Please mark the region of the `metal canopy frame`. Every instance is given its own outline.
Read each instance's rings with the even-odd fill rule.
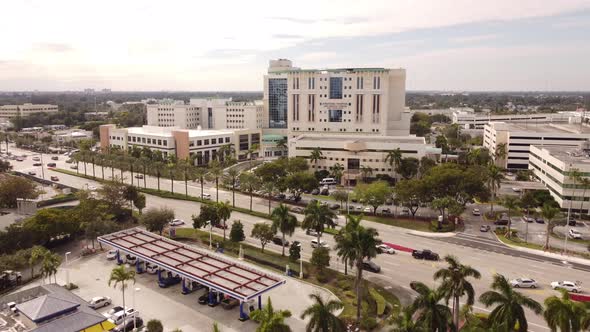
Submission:
[[[98,237],[98,242],[112,247],[126,253],[137,257],[142,261],[156,265],[160,268],[173,272],[189,280],[197,282],[224,294],[245,302],[260,296],[264,293],[285,283],[285,280],[271,274],[263,272],[231,259],[215,254],[203,249],[190,246],[155,234],[140,228],[133,228]]]

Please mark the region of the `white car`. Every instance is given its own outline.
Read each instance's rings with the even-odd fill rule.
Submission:
[[[569,237],[572,239],[582,239],[582,234],[578,231],[574,229],[570,229],[569,232]]]
[[[90,185],[87,187],[89,191],[93,191],[97,190],[97,187],[92,185]]]
[[[538,287],[538,286],[537,282],[533,279],[529,278],[519,278],[511,280],[510,279],[510,283],[512,287],[519,288],[531,288],[533,289]]]
[[[211,200],[211,194],[205,193],[203,193],[202,198],[205,200]]]
[[[159,269],[157,265],[149,264],[151,263],[146,263],[145,270],[147,273],[152,274],[157,274],[157,273]]]
[[[112,249],[114,250],[109,250],[106,255],[107,260],[112,260],[116,259],[117,255],[117,250]]]
[[[381,244],[376,246],[377,252],[380,253],[395,254],[395,250],[387,245],[385,244]]]
[[[138,316],[139,312],[132,308],[128,308],[124,311],[119,311],[112,315],[109,319],[113,324],[118,325],[122,323],[125,316],[126,317]]]
[[[96,309],[108,306],[109,305],[113,302],[112,301],[110,297],[103,296],[99,296],[91,299],[90,303],[89,301],[89,306],[94,309]]]
[[[170,222],[169,221],[169,226],[178,226],[186,224],[184,223],[186,222],[180,219],[175,219]]]
[[[107,312],[103,313],[103,316],[108,319],[110,319],[114,315],[119,312],[121,312],[125,309],[121,306],[115,306],[108,310]]]
[[[330,248],[328,244],[325,241],[321,240],[320,239],[319,246],[317,239],[315,239],[311,241],[311,246],[312,248],[316,248],[320,247],[329,249]]]
[[[372,212],[372,208],[368,207],[365,207],[363,210],[363,212],[367,213],[371,213]]]
[[[472,215],[475,216],[480,216],[481,214],[480,210],[476,208],[475,207],[472,211]]]
[[[137,260],[137,258],[135,256],[128,254],[125,256],[126,262],[127,264],[131,265],[135,265],[135,264]]]
[[[581,286],[577,283],[576,283],[569,281],[555,281],[551,283],[551,285],[552,289],[556,290],[557,289],[563,289],[569,292],[578,293],[582,291]]]
[[[521,192],[522,190],[520,189],[522,188],[514,187],[511,189],[515,192]]]

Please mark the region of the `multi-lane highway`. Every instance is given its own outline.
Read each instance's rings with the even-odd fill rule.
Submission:
[[[442,256],[449,254],[455,255],[465,264],[470,264],[481,272],[482,278],[473,282],[478,295],[488,290],[494,273],[501,273],[509,278],[530,277],[538,281],[541,288],[533,290],[520,290],[541,303],[547,296],[558,294],[549,287],[550,282],[559,280],[582,281],[583,287],[590,284],[590,267],[582,264],[565,264],[560,260],[549,258],[539,254],[530,254],[509,248],[499,242],[490,234],[460,233],[451,237],[434,237],[410,231],[405,229],[367,221],[362,221],[366,225],[376,228],[381,239],[386,242],[417,249],[430,249],[437,252]],[[365,277],[399,289],[406,289],[410,294],[409,283],[416,280],[431,286],[437,285],[432,278],[434,272],[445,265],[442,261],[438,262],[415,260],[407,253],[399,252],[394,255],[381,255],[374,260],[382,267],[382,272],[378,274],[366,272]],[[199,213],[200,203],[167,199],[147,195],[147,207],[167,206],[173,208],[177,218],[185,219],[190,227],[192,215]],[[74,176],[58,173],[45,168],[45,178],[54,175],[59,176],[60,182],[74,187],[83,188],[87,185],[99,187],[99,183]],[[39,169],[32,166],[31,153],[11,148],[13,153],[30,155],[22,162],[11,161],[15,170],[27,171],[35,168],[38,175],[42,173]],[[309,259],[311,252],[310,241],[313,237],[306,235],[303,230],[297,230],[290,240],[297,240],[303,243],[303,257]],[[240,219],[244,224],[246,235],[249,235],[253,224],[264,220],[250,215],[234,212],[230,220]],[[545,331],[549,330],[541,316],[537,316],[527,311],[531,331]],[[268,200],[255,197],[253,204],[254,210],[268,212]],[[249,196],[236,193],[236,206],[249,207]],[[195,183],[188,186],[189,195],[198,196],[200,192],[200,185]],[[174,191],[184,193],[184,182],[175,180]],[[231,200],[231,192],[220,190],[219,195],[220,200]],[[58,168],[68,169],[64,155],[56,162]],[[163,190],[170,190],[170,181],[162,178],[160,185]],[[324,235],[324,239],[332,248],[335,244],[332,235]],[[156,188],[156,180],[149,176],[146,181],[148,187]],[[344,270],[333,254],[331,265],[340,270]],[[206,184],[205,191],[215,199],[215,189]],[[267,249],[280,252],[280,246],[269,244]],[[490,310],[476,302],[475,309],[485,311]],[[96,177],[102,177],[101,167],[95,167]],[[247,242],[256,245],[260,245],[256,239],[247,238]],[[105,178],[109,177],[111,173],[110,169],[105,168]],[[88,164],[87,173],[92,174],[92,167]],[[215,228],[214,233],[221,234],[221,230]],[[129,183],[129,173],[124,173]],[[50,158],[44,158],[45,165]],[[80,163],[81,173],[84,167]],[[143,179],[139,182],[143,187]]]

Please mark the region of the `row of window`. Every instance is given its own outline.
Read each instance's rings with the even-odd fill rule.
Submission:
[[[230,137],[224,137],[226,138],[221,138],[217,139],[217,138],[208,139],[191,141],[189,142],[189,146],[192,147],[196,145],[197,146],[215,145],[220,144],[226,143],[230,143]]]

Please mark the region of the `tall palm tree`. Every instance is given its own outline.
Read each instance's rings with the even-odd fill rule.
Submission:
[[[570,217],[569,213],[571,212],[573,201],[576,196],[577,182],[579,182],[582,178],[582,174],[579,169],[575,168],[571,168],[568,173],[569,173],[568,179],[572,181],[572,198],[570,198],[568,214],[568,218]],[[582,204],[584,202],[583,198],[582,200]]]
[[[271,214],[273,232],[281,231],[282,235],[282,256],[285,256],[285,245],[284,247],[285,240],[285,236],[287,233],[290,237],[294,232],[297,225],[297,220],[295,216],[291,214],[287,206],[281,203],[278,207],[274,208]]]
[[[50,251],[46,251],[43,255],[42,266],[42,275],[48,278],[49,282],[51,281],[51,276],[54,276],[55,279],[55,283],[57,283],[56,276],[58,268],[61,263],[61,256]]]
[[[253,193],[253,191],[257,189],[259,186],[260,182],[258,178],[253,174],[255,173],[247,172],[242,172],[239,177],[241,188],[245,189],[248,191],[250,198],[250,203],[249,210],[252,211]]]
[[[161,171],[163,167],[163,163],[159,161],[155,161],[152,166],[155,170],[155,172],[157,180],[157,187],[158,193],[160,190],[160,179],[162,174]]]
[[[387,162],[392,168],[397,169],[400,167],[403,156],[400,148],[396,148],[395,150],[388,151],[385,158],[385,162]]]
[[[333,312],[341,309],[345,306],[339,300],[330,300],[327,302],[318,294],[310,294],[309,297],[315,302],[305,310],[300,317],[304,319],[309,316],[310,320],[306,327],[306,332],[322,332],[345,331],[346,329],[344,322],[337,316]]]
[[[311,229],[315,230],[317,233],[317,240],[319,245],[320,239],[326,225],[333,227],[335,222],[333,221],[336,216],[334,212],[327,207],[329,206],[321,205],[319,201],[313,201],[308,204],[304,210],[304,219],[301,226],[304,230]]]
[[[209,172],[208,172],[210,179],[215,180],[216,192],[216,202],[218,202],[219,198],[218,192],[219,186],[219,180],[223,175],[223,170],[221,166],[217,160],[214,160],[209,163]]]
[[[585,194],[587,190],[590,186],[590,180],[589,178],[581,177],[579,180],[580,185],[582,186],[583,192],[582,197],[585,197]],[[585,201],[582,199],[580,203],[580,208],[579,210],[580,218],[582,217],[582,213],[583,207]]]
[[[34,278],[34,269],[35,265],[39,264],[42,260],[48,251],[45,247],[36,245],[31,249],[31,253],[28,262],[31,269],[31,278]]]
[[[240,173],[236,168],[233,167],[227,170],[226,178],[227,182],[231,185],[232,193],[232,206],[235,207],[235,191],[236,183],[240,174]]]
[[[171,193],[174,194],[174,176],[176,165],[175,163],[169,162],[166,165],[169,175],[171,184]]]
[[[520,205],[519,198],[515,196],[508,195],[503,197],[501,201],[503,206],[508,209],[508,229],[507,238],[511,238],[511,212],[515,210],[517,210]]]
[[[226,232],[227,224],[226,222],[231,216],[232,209],[231,208],[228,201],[224,202],[218,202],[214,205],[216,205],[216,209],[217,219],[222,222],[223,226],[223,240],[225,243],[226,237]]]
[[[424,325],[429,331],[436,332],[444,332],[448,331],[451,320],[451,312],[447,305],[439,303],[445,298],[446,293],[440,289],[432,289],[420,282],[412,282],[410,285],[412,289],[418,293],[411,306],[413,312],[419,312],[419,315],[416,320]]]
[[[288,150],[288,138],[286,137],[282,137],[281,139],[277,140],[275,144],[276,148],[278,148],[282,150]]]
[[[373,168],[369,166],[365,166],[363,164],[360,168],[361,175],[363,182],[366,182],[367,178],[372,175],[373,175]]]
[[[553,220],[559,212],[559,208],[555,207],[548,203],[545,203],[542,208],[541,213],[546,222],[546,234],[545,243],[543,247],[544,250],[550,250],[550,236],[552,233],[555,226]]]
[[[390,331],[395,332],[422,332],[424,330],[414,318],[415,311],[413,310],[412,306],[406,306],[408,307],[403,307],[395,317],[392,317],[391,322],[395,327]]]
[[[256,332],[290,332],[291,330],[289,326],[284,322],[285,318],[291,317],[291,312],[287,310],[281,310],[275,311],[272,304],[270,296],[266,305],[261,309],[253,311],[250,315],[251,319],[259,323],[259,325],[256,330]]]
[[[513,289],[507,279],[503,275],[495,274],[491,287],[493,289],[482,294],[479,299],[486,307],[495,306],[489,315],[488,320],[493,328],[507,331],[511,331],[518,325],[518,332],[524,332],[528,331],[528,324],[524,310],[525,307],[531,310],[537,315],[542,313],[543,309],[539,303],[527,296],[521,294]]]
[[[196,181],[200,182],[201,192],[200,198],[203,199],[203,190],[205,179],[208,173],[207,169],[203,167],[197,167],[194,171],[193,173],[195,177]]]
[[[448,265],[447,267],[439,270],[434,274],[434,280],[442,279],[441,289],[446,293],[447,303],[449,298],[453,298],[453,303],[452,307],[453,313],[453,320],[454,326],[459,326],[459,318],[460,304],[459,299],[466,294],[467,298],[467,305],[473,305],[475,297],[475,292],[472,284],[466,279],[470,277],[477,279],[481,278],[481,273],[470,266],[461,264],[455,256],[448,255],[444,258]]]
[[[337,163],[335,164],[329,168],[330,170],[331,175],[335,178],[337,182],[340,182],[340,180],[342,177],[344,169],[343,165],[339,163]]]
[[[312,150],[309,157],[310,162],[313,162],[315,165],[317,171],[317,164],[322,158],[323,160],[323,154],[320,148],[318,147],[316,147],[312,149]]]
[[[495,165],[490,165],[488,168],[488,172],[487,185],[492,195],[490,202],[490,210],[493,215],[494,202],[496,195],[497,191],[500,187],[501,180],[505,177],[502,175],[500,168]]]
[[[111,271],[110,277],[108,281],[108,286],[111,286],[112,283],[114,288],[115,288],[119,285],[122,292],[122,305],[125,309],[125,290],[127,286],[127,283],[132,281],[135,285],[135,270],[128,270],[124,264],[120,266],[116,267]],[[123,323],[125,326],[125,317]]]
[[[496,146],[496,150],[494,155],[496,164],[498,160],[504,160],[507,156],[508,152],[507,151],[507,144],[505,143],[501,143]]]
[[[273,181],[266,181],[268,182],[263,182],[261,186],[263,192],[267,195],[268,201],[268,211],[269,215],[271,213],[271,209],[272,195],[275,193],[276,189],[276,183]]]
[[[335,238],[337,242],[336,247],[338,256],[349,263],[351,266],[356,266],[356,276],[355,283],[357,299],[357,323],[360,323],[361,316],[362,290],[362,285],[363,261],[376,257],[377,253],[376,247],[382,242],[378,237],[378,232],[373,228],[366,228],[360,225],[361,220],[361,216],[354,217],[349,215],[344,234],[340,237]]]
[[[249,159],[249,163],[250,169],[252,166],[252,162],[255,151],[256,153],[259,149],[259,145],[257,144],[252,144],[248,150],[246,152],[247,158]]]
[[[570,300],[569,295],[565,290],[561,290],[561,297],[555,296],[555,295],[548,298],[544,301],[546,309],[543,315],[550,329],[554,331],[571,332],[577,332],[582,331],[584,327],[582,326],[584,319],[590,315],[583,303]]]

